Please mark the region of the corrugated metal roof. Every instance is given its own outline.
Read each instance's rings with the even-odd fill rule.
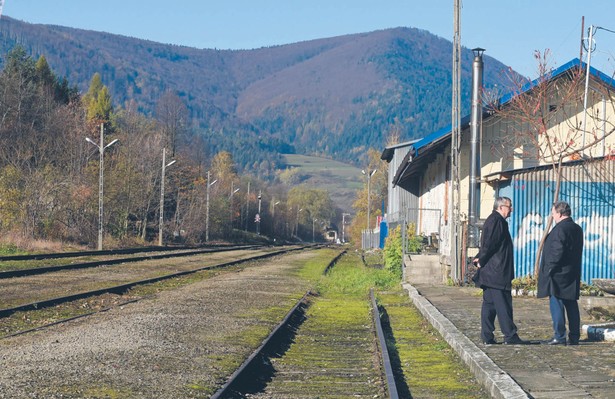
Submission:
[[[436,151],[444,146],[450,140],[452,125],[450,124],[415,142],[408,152],[413,154],[410,160],[411,165],[402,164],[396,174],[393,184],[398,185],[400,181],[410,177],[419,170],[422,170],[424,166],[433,156],[422,159],[428,153],[432,151]],[[546,78],[542,76],[524,85],[520,91],[512,91],[502,96],[497,100],[500,106],[507,104],[516,96],[526,93],[536,86]],[[550,72],[546,76],[550,80],[558,77],[570,71],[574,68],[580,66],[585,69],[587,64],[576,58]],[[615,88],[615,79],[590,66],[590,75],[610,86]],[[469,126],[471,115],[467,115],[461,119],[461,130],[465,127]],[[492,116],[491,108],[486,105],[483,109],[483,117],[486,119]]]
[[[381,155],[381,159],[386,161],[390,163],[390,162],[393,157],[395,150],[412,145],[419,141],[421,139],[416,139],[408,141],[401,143],[400,143],[386,147],[383,151]]]

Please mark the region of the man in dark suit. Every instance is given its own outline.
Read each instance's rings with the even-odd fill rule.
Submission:
[[[577,301],[580,295],[581,267],[583,244],[583,232],[581,227],[573,221],[569,204],[561,201],[554,204],[551,211],[551,216],[556,224],[546,238],[544,244],[538,279],[538,298],[550,296],[550,310],[553,323],[554,337],[546,343],[553,345],[566,345],[566,314],[568,318],[568,345],[578,345],[580,334],[580,315]]]
[[[512,203],[509,197],[498,197],[495,201],[492,214],[486,219],[483,227],[479,252],[473,262],[479,268],[475,279],[476,285],[483,289],[483,299],[481,313],[481,338],[484,344],[497,344],[494,338],[495,322],[496,315],[503,335],[505,344],[527,344],[517,335],[517,328],[513,320],[513,311],[511,289],[514,276],[513,251],[513,244],[506,220],[512,212]]]

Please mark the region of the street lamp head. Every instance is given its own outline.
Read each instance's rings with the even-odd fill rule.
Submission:
[[[218,180],[217,179],[212,182],[208,184],[210,185],[208,186],[211,186],[215,184]]]
[[[98,144],[88,137],[84,138],[86,139],[86,141],[98,147]]]
[[[105,149],[111,146],[117,142],[119,141],[119,139],[115,139],[112,141],[103,148]]]
[[[361,170],[361,172],[363,175],[367,175],[369,177],[373,176],[376,173],[377,169],[375,169],[370,172],[368,171],[367,173],[365,170]]]
[[[166,165],[164,166],[167,167],[168,167],[174,164],[175,162],[176,164],[176,160],[174,160],[170,162]]]
[[[279,201],[278,201],[273,204],[274,206],[279,204],[281,202]]]
[[[233,194],[239,192],[240,190],[240,188],[238,188],[234,190],[233,193]]]

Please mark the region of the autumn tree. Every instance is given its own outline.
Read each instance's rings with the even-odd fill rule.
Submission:
[[[295,210],[297,233],[299,235],[301,228],[304,227],[304,239],[307,238],[306,231],[309,230],[311,238],[312,225],[314,221],[318,221],[330,225],[335,216],[335,208],[331,199],[328,191],[310,187],[306,185],[300,185],[290,189],[288,193],[287,206],[291,209]],[[318,222],[317,226],[321,225]]]
[[[84,106],[89,120],[96,125],[103,123],[108,125],[111,122],[113,111],[112,99],[107,86],[103,85],[101,77],[99,73],[95,73],[91,79],[88,91],[83,97]]]
[[[369,187],[369,194],[370,224],[373,229],[376,226],[374,220],[376,216],[382,215],[381,208],[381,204],[387,199],[388,165],[385,161],[380,159],[380,153],[374,149],[368,149],[368,164],[364,171],[366,173],[362,189],[358,191],[353,206],[355,212],[351,224],[348,228],[350,239],[356,246],[360,246],[361,240],[361,231],[367,228],[368,192],[368,185]],[[376,171],[370,178],[369,184],[367,173],[375,170]]]

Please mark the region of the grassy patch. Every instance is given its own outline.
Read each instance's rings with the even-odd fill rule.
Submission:
[[[383,269],[369,268],[364,266],[358,255],[353,253],[342,257],[335,266],[331,270],[327,279],[322,279],[318,285],[318,290],[323,296],[330,295],[342,295],[346,296],[350,295],[362,298],[366,298],[371,287],[383,290],[394,286],[399,283],[399,278],[388,271]]]
[[[323,272],[332,259],[339,254],[340,250],[338,249],[326,248],[328,249],[322,249],[315,252],[315,256],[306,262],[298,271],[298,276],[312,283],[315,283],[319,281],[323,278]]]
[[[415,398],[485,398],[489,397],[460,359],[434,328],[427,322],[413,305],[407,295],[401,289],[377,294],[379,304],[385,308],[393,335],[389,338],[387,344],[389,351],[396,353],[407,385]]]

